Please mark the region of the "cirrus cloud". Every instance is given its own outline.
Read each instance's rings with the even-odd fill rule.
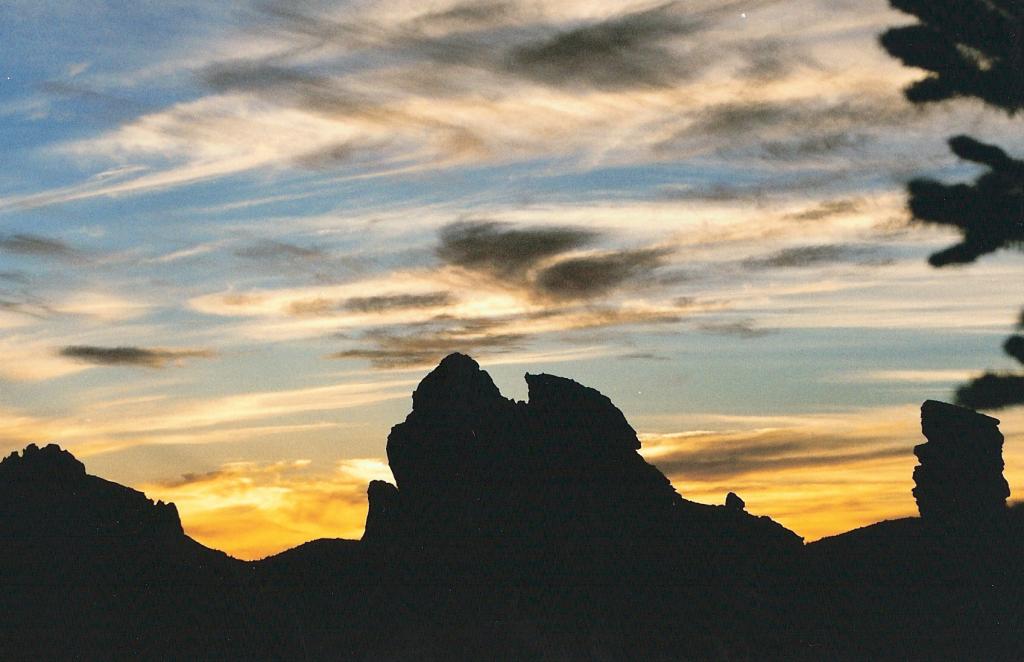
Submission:
[[[99,366],[138,366],[150,368],[163,368],[169,365],[180,365],[185,359],[202,358],[211,358],[216,355],[211,351],[203,349],[182,349],[148,348],[129,346],[106,347],[82,345],[72,345],[61,348],[59,352],[60,356]]]

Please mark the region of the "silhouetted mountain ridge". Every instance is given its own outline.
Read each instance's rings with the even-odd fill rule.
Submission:
[[[33,445],[0,461],[0,614],[0,632],[4,659],[152,659],[169,657],[202,658],[280,650],[270,630],[261,630],[259,617],[253,618],[254,595],[247,565],[201,545],[184,534],[175,505],[151,501],[143,493],[85,473],[85,465],[54,444],[41,448]]]
[[[10,646],[4,658],[45,659],[191,658],[244,659],[739,659],[952,658],[1021,659],[1024,653],[1024,607],[1018,597],[1024,585],[1024,508],[1007,509],[998,420],[932,400],[922,406],[922,428],[929,441],[916,447],[915,491],[923,517],[883,522],[809,544],[769,518],[751,516],[741,498],[731,492],[721,507],[697,503],[682,497],[663,474],[639,455],[640,441],[621,411],[602,393],[559,376],[527,373],[528,401],[507,400],[473,359],[454,353],[426,376],[413,394],[413,411],[388,435],[387,454],[397,485],[373,480],[363,540],[320,539],[250,564],[201,546],[184,534],[175,507],[86,473],[84,465],[58,446],[31,446],[0,461],[0,613],[0,639]]]
[[[21,454],[13,453],[0,462],[0,511],[5,528],[25,526],[32,531],[50,530],[60,535],[151,538],[155,540],[168,541],[185,535],[175,505],[152,501],[141,492],[86,474],[85,466],[70,453],[53,444],[41,448],[31,443]]]

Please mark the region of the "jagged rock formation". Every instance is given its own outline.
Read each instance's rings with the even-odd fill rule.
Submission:
[[[46,481],[64,479],[73,480],[85,474],[85,466],[70,453],[53,444],[40,448],[35,444],[29,444],[21,453],[13,452],[7,457],[0,461],[0,485],[8,486],[14,482],[21,480],[32,483],[38,480]]]
[[[698,534],[722,538],[722,545],[750,545],[770,548],[799,547],[800,538],[766,518],[725,519],[725,507],[700,505],[682,498],[663,474],[639,456],[640,443],[635,431],[607,397],[572,380],[545,374],[526,374],[529,400],[521,403],[503,398],[488,374],[468,356],[453,353],[423,379],[413,396],[413,409],[405,421],[392,429],[387,446],[388,459],[397,483],[397,491],[371,485],[368,530],[374,533],[389,526],[424,543],[485,543],[504,547],[503,553],[528,553],[538,540],[560,539],[564,547],[579,546],[580,550],[605,550],[614,544],[635,546],[640,541],[692,538]],[[728,535],[704,530],[714,526],[729,527]],[[381,522],[389,513],[400,513],[401,521]]]
[[[680,497],[667,478],[637,452],[641,443],[624,416],[603,394],[568,379],[545,374],[526,374],[529,398],[521,403],[503,397],[487,373],[468,356],[453,353],[423,379],[413,395],[412,413],[389,434],[386,453],[398,487],[375,482],[368,489],[370,503],[365,540],[385,549],[394,566],[412,568],[406,582],[438,582],[451,600],[474,605],[488,617],[548,624],[543,638],[567,631],[605,637],[627,625],[631,633],[605,645],[615,658],[644,643],[641,634],[657,620],[677,619],[671,641],[688,640],[693,656],[711,655],[710,645],[731,649],[740,641],[753,642],[753,623],[775,618],[767,607],[775,598],[774,578],[797,560],[803,540],[768,518],[749,515],[739,507],[698,504]],[[452,615],[447,606],[434,604],[432,609]]]
[[[922,520],[945,524],[967,524],[976,525],[1006,517],[1006,500],[1011,493],[1002,473],[1004,466],[1002,457],[1003,437],[998,428],[998,420],[962,407],[930,400],[921,407],[922,431],[929,441],[914,447],[914,452],[920,461],[913,474],[916,486],[913,490]]]
[[[398,489],[393,485],[383,480],[374,480],[369,483],[367,491],[368,505],[368,512],[362,540],[369,543],[382,542],[393,539],[399,534],[395,529],[401,519],[398,510]]]
[[[733,492],[729,492],[726,498],[725,505],[728,509],[741,511],[745,510],[745,503],[742,498],[741,498]]]

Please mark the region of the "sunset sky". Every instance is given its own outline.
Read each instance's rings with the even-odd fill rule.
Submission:
[[[1020,254],[1004,253],[962,268],[931,269],[925,258],[956,235],[910,223],[903,186],[918,174],[956,182],[979,172],[949,153],[945,138],[962,132],[1022,153],[1021,123],[970,99],[915,108],[900,90],[922,74],[891,59],[876,43],[885,28],[912,22],[880,0],[711,1],[648,3],[585,1],[352,2],[4,0],[0,10],[0,451],[58,441],[98,475],[177,503],[187,533],[241,558],[257,558],[314,538],[361,536],[368,480],[389,477],[384,451],[388,429],[407,415],[416,383],[444,354],[460,350],[479,360],[508,398],[526,398],[524,371],[569,376],[608,395],[642,436],[644,452],[689,499],[720,504],[729,490],[810,540],[916,510],[910,491],[921,401],[951,398],[955,385],[983,370],[1013,366],[998,348],[1018,317]],[[1000,411],[1010,489],[1024,492],[1024,410]]]

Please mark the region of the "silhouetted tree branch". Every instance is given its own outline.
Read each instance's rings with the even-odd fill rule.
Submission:
[[[914,15],[920,20],[920,24],[891,29],[882,35],[881,42],[888,52],[908,66],[921,68],[931,72],[927,77],[912,84],[906,91],[907,98],[914,103],[941,101],[957,97],[976,97],[994,106],[1013,112],[1024,108],[1024,4],[1019,0],[890,0],[890,4],[898,10]]]
[[[973,184],[946,185],[930,179],[915,179],[908,184],[910,210],[917,219],[927,222],[957,226],[963,234],[962,242],[932,255],[928,261],[937,268],[952,263],[972,262],[979,256],[1013,245],[1020,247],[1024,241],[1024,161],[1011,158],[1000,148],[977,141],[967,136],[957,136],[949,140],[950,149],[962,159],[988,166],[989,170],[977,178]]]
[[[920,23],[888,30],[880,38],[883,48],[906,65],[926,70],[929,75],[906,88],[905,95],[913,103],[929,103],[960,97],[975,97],[1012,115],[1024,108],[1024,0],[889,0],[892,7],[917,17]],[[1024,161],[1012,158],[1003,149],[962,135],[948,140],[952,152],[962,159],[989,167],[973,183],[948,185],[929,179],[915,179],[908,184],[909,208],[916,220],[957,227],[962,235],[962,241],[930,256],[929,263],[936,267],[973,262],[980,256],[1005,248],[1024,248]],[[997,408],[1024,404],[1024,374],[989,372],[957,389],[957,402],[975,408]],[[1024,335],[1013,335],[1003,344],[1005,353],[1024,364]],[[1024,311],[1019,326],[1024,331]]]

